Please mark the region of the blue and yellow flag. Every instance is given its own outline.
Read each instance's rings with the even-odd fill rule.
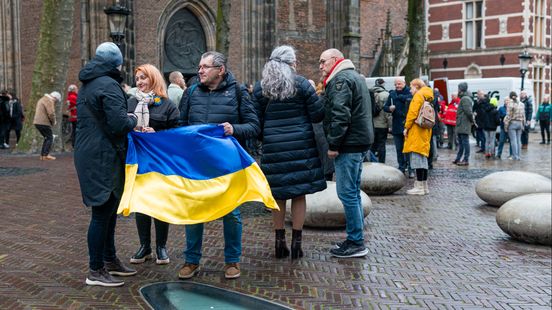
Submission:
[[[224,136],[223,126],[211,125],[201,125],[184,127],[153,133],[145,133],[133,132],[129,134],[129,142],[126,163],[126,171],[124,192],[117,212],[127,216],[133,212],[143,213],[172,224],[192,224],[212,221],[227,214],[243,203],[249,201],[263,202],[268,208],[278,209],[265,176],[257,164],[233,137]]]

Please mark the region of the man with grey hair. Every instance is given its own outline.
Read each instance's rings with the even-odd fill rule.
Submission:
[[[204,124],[217,124],[223,127],[225,135],[233,136],[244,146],[247,139],[257,137],[260,131],[259,121],[247,89],[239,84],[227,67],[226,58],[223,54],[213,51],[202,54],[198,69],[199,83],[191,85],[184,94],[180,103],[181,121],[182,126]],[[234,279],[240,277],[240,268],[242,225],[239,207],[223,217],[225,248],[224,247],[225,265],[225,279]],[[180,279],[189,279],[196,275],[199,270],[199,264],[202,254],[202,247],[204,224],[186,225],[186,239],[185,262],[178,275]]]
[[[524,127],[522,131],[521,138],[522,149],[528,149],[529,135],[530,127],[532,118],[533,110],[533,101],[532,97],[528,96],[527,90],[521,90],[519,99],[524,105],[525,116],[525,120]]]
[[[170,83],[167,89],[167,93],[169,98],[175,105],[179,106],[183,93],[186,88],[186,83],[183,76],[181,72],[177,71],[170,72],[169,79]]]
[[[122,78],[120,70],[123,60],[120,50],[114,43],[104,42],[97,47],[95,57],[81,69],[79,76],[82,86],[78,94],[77,111],[78,117],[75,146],[74,161],[79,181],[84,204],[92,209],[87,237],[89,254],[89,270],[85,284],[109,287],[123,286],[125,282],[112,276],[130,276],[136,274],[136,271],[124,265],[116,255],[114,235],[117,217],[116,212],[123,192],[125,172],[125,159],[127,144],[127,134],[134,129],[137,123],[137,116],[127,113],[127,102],[125,94],[120,85]]]
[[[363,228],[364,216],[360,196],[360,178],[362,171],[363,160],[370,146],[374,140],[374,132],[372,116],[372,104],[368,88],[364,78],[356,72],[352,61],[344,58],[343,54],[337,49],[328,49],[321,54],[319,61],[319,68],[324,77],[325,99],[326,97],[324,127],[329,145],[328,158],[334,159],[337,194],[344,207],[345,212],[347,239],[338,243],[336,248],[330,250],[331,255],[344,258],[365,256],[369,253],[364,244]]]

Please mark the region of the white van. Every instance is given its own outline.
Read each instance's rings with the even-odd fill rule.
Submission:
[[[505,98],[509,97],[510,91],[514,91],[518,94],[518,98],[521,90],[521,78],[511,77],[501,77],[499,78],[490,78],[468,79],[435,79],[433,84],[440,84],[436,81],[446,81],[447,89],[447,95],[448,101],[450,101],[452,92],[457,92],[459,83],[464,82],[468,83],[468,91],[470,91],[475,99],[478,90],[483,90],[488,94],[489,98],[495,97],[499,100],[499,105],[503,104]],[[533,83],[531,79],[524,79],[524,89],[533,100],[533,110],[536,111],[536,104],[533,91]]]

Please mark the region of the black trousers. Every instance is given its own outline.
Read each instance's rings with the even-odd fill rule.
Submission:
[[[370,148],[371,152],[377,155],[378,161],[380,163],[385,163],[386,153],[386,144],[388,132],[388,128],[375,128],[375,131],[374,142]]]
[[[90,269],[97,270],[104,266],[104,261],[114,261],[116,254],[114,235],[117,217],[116,213],[119,203],[119,201],[112,193],[110,197],[103,205],[92,207],[92,215],[87,235],[89,254],[89,265]]]
[[[152,218],[150,216],[140,213],[135,213],[137,227],[140,243],[142,245],[150,246],[151,242],[151,222]],[[156,238],[156,246],[161,247],[166,246],[167,238],[168,238],[169,224],[154,218]]]
[[[543,121],[538,121],[540,122],[540,126],[541,132],[542,142],[550,142],[550,121],[546,120],[541,120]],[[545,131],[546,133],[547,138],[545,141]]]
[[[36,124],[35,126],[40,133],[44,138],[44,142],[43,143],[41,152],[41,156],[46,156],[49,154],[53,141],[53,135],[52,128],[49,126]]]

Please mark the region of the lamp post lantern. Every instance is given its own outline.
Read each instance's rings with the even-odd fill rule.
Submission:
[[[527,51],[528,50],[524,50],[521,54],[517,55],[520,62],[521,85],[521,90],[524,90],[524,83],[525,75],[527,72],[529,68],[529,64],[532,58],[532,54],[531,56]]]
[[[104,10],[108,17],[109,26],[110,30],[110,35],[114,43],[121,49],[125,37],[124,32],[126,25],[127,16],[130,14],[130,10],[125,7],[120,5],[117,0],[117,3],[110,7],[105,9]]]

